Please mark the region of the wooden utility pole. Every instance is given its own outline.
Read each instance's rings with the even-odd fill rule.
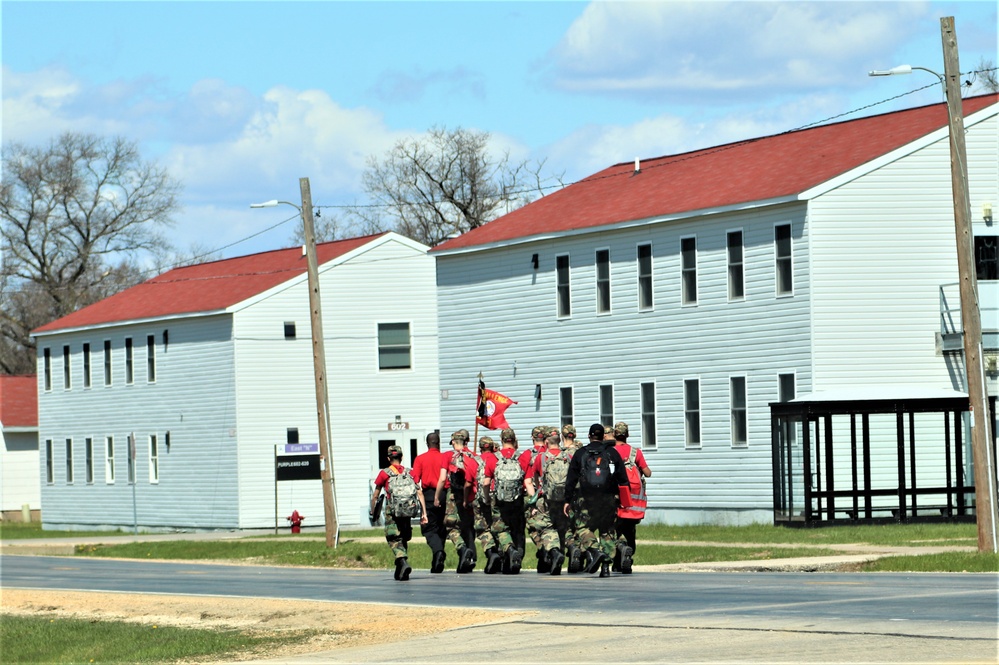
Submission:
[[[333,462],[329,424],[329,407],[326,377],[326,364],[316,246],[314,232],[314,223],[310,184],[308,178],[300,178],[300,185],[302,205],[301,214],[303,222],[307,265],[315,380],[316,400],[320,451],[324,462],[321,473],[325,522],[326,546],[330,548],[336,547],[339,532],[335,500]]]
[[[953,17],[940,18],[944,66],[944,80],[948,111],[953,201],[956,234],[965,366],[971,416],[971,437],[975,486],[979,552],[999,552],[999,536],[997,536],[996,463],[992,453],[991,415],[989,411],[982,350],[981,318],[973,251],[968,177],[957,40]]]

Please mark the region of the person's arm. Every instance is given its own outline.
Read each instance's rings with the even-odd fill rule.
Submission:
[[[434,505],[437,507],[441,506],[441,495],[444,489],[446,480],[447,470],[443,465],[440,472],[435,494]]]
[[[374,483],[375,489],[371,499],[371,503],[369,511],[369,515],[372,519],[376,517],[375,512],[377,503],[382,491],[387,475],[384,470],[381,470],[377,476]]]
[[[641,473],[644,477],[651,477],[652,472],[641,450],[638,450],[636,456],[636,464],[639,468]]]
[[[427,509],[426,502],[422,491],[418,491],[417,496],[421,509],[421,515],[420,520],[421,524],[425,524],[428,522]]]

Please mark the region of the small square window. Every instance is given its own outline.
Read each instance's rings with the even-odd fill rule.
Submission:
[[[284,324],[284,337],[287,339],[296,339],[296,322],[289,322],[285,321]]]

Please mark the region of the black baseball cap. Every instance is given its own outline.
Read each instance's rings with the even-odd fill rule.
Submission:
[[[603,438],[605,431],[604,426],[600,423],[595,423],[590,426],[589,431],[589,436],[593,438],[595,436]]]

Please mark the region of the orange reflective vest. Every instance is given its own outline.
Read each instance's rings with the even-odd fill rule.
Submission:
[[[647,497],[645,487],[645,479],[636,463],[637,451],[634,447],[630,445],[630,453],[624,463],[630,487],[630,506],[618,508],[617,516],[624,519],[641,520],[645,515],[647,504]]]

